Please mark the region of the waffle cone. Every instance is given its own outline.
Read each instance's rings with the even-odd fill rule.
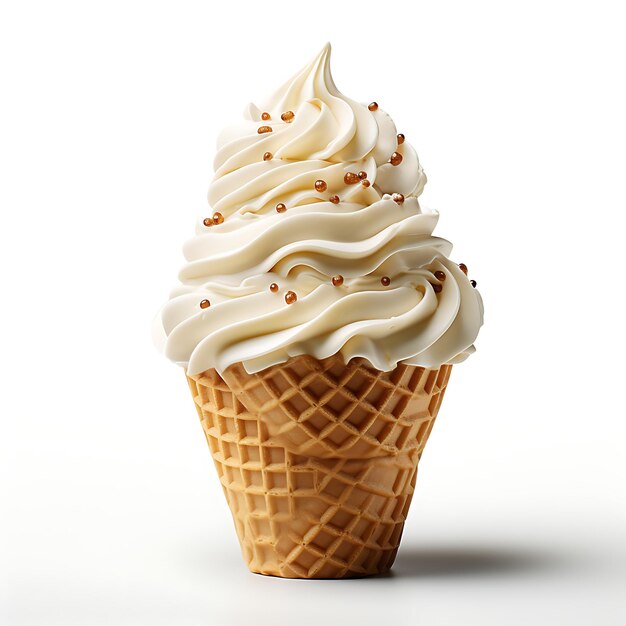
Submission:
[[[435,370],[401,364],[391,372],[380,372],[360,358],[345,364],[339,355],[322,360],[303,355],[255,374],[248,374],[240,363],[230,367],[220,376],[214,369],[187,378],[236,528],[244,557],[252,572],[291,578],[337,578],[378,574],[389,570],[394,561],[415,486],[417,464],[434,423],[452,367],[446,364]]]

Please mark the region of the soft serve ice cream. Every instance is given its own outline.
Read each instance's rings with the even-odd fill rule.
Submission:
[[[360,104],[340,94],[333,81],[329,68],[330,45],[261,106],[249,105],[243,122],[225,130],[219,137],[214,177],[209,190],[210,215],[199,218],[195,237],[183,246],[187,263],[180,273],[180,281],[157,319],[158,340],[168,358],[184,366],[191,375],[213,368],[220,372],[240,361],[250,374],[305,353],[319,359],[340,353],[346,362],[361,356],[382,372],[391,370],[400,362],[427,367],[459,362],[474,350],[473,344],[482,323],[482,301],[464,266],[449,260],[452,244],[432,235],[439,213],[422,208],[417,200],[427,180],[414,149],[396,129],[393,121],[376,103]]]

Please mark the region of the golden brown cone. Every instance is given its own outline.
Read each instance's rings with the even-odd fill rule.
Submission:
[[[390,372],[380,372],[361,359],[354,359],[346,365],[339,354],[321,361],[304,355],[251,375],[239,364],[229,367],[221,376],[214,370],[187,377],[221,482],[235,522],[245,560],[252,572],[295,578],[336,578],[377,574],[388,571],[395,558],[415,484],[417,464],[435,420],[451,370],[450,364],[433,369],[402,365]]]

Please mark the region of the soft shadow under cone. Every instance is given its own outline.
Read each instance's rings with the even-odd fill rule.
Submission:
[[[337,578],[365,576],[387,572],[393,564],[414,489],[418,462],[438,411],[451,370],[450,364],[433,369],[402,365],[390,372],[380,372],[358,358],[345,364],[339,355],[322,360],[300,355],[256,374],[248,374],[240,364],[229,367],[221,376],[213,369],[188,378],[200,418],[236,526],[244,558],[252,572],[291,578]]]

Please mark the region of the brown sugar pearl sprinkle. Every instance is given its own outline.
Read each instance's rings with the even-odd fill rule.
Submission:
[[[378,105],[376,102],[372,102],[368,105],[368,109],[371,111],[375,111],[378,109]]]
[[[391,156],[388,162],[392,164],[390,165],[396,166],[400,164],[402,162],[403,158],[401,154],[397,152],[394,152]]]
[[[261,115],[261,119],[265,121],[269,120],[271,119],[271,115],[267,112],[263,112]]]
[[[271,160],[273,155],[272,154],[271,152],[265,152],[263,156],[263,160],[266,161]]]
[[[442,290],[442,285],[430,283],[435,293],[440,293]]]
[[[285,295],[285,302],[289,305],[295,303],[297,299],[297,296],[295,292],[291,291],[287,291]]]
[[[272,293],[276,293],[279,289],[279,286],[275,283],[271,283],[269,287],[269,289]]]
[[[441,281],[445,281],[446,277],[446,274],[442,271],[438,270],[434,272],[434,275],[437,279]]]
[[[291,111],[287,111],[281,114],[281,119],[285,122],[289,123],[293,121],[295,114]]]
[[[278,203],[275,208],[278,213],[284,213],[287,209],[285,204],[281,203]]]
[[[336,275],[332,277],[332,284],[337,287],[342,285],[344,281],[344,279],[342,275]]]
[[[393,201],[400,205],[403,204],[405,199],[403,194],[398,193],[394,193],[392,196]]]
[[[358,174],[359,179],[363,180],[367,178],[367,172],[363,171],[359,171]]]
[[[327,183],[323,180],[316,180],[314,186],[317,192],[323,192],[327,190]]]
[[[205,309],[209,307],[210,305],[210,301],[207,299],[205,299],[200,302],[200,308]]]
[[[386,276],[383,276],[380,281],[383,286],[389,286],[391,282],[390,278]]]
[[[472,286],[472,287],[476,288],[477,284],[478,283],[474,280],[471,280],[470,283]]]
[[[360,179],[357,173],[349,172],[344,175],[344,183],[350,185],[358,183]]]
[[[329,198],[329,201],[334,204],[338,204],[340,202],[340,198],[336,195],[334,195]]]
[[[204,226],[209,227],[213,225],[213,221],[212,218],[205,218],[203,221]]]
[[[257,133],[260,134],[262,134],[272,132],[272,128],[269,126],[261,126],[257,129]]]
[[[217,224],[221,224],[224,222],[224,218],[222,214],[218,212],[215,212],[212,218],[214,223]]]
[[[405,139],[405,135],[401,133],[397,135],[397,141],[398,145],[402,145],[404,143]]]
[[[371,182],[370,184],[369,180],[366,179],[361,181],[362,186],[366,188],[370,186]]]
[[[468,269],[466,265],[463,263],[461,263],[460,262],[459,267],[464,274],[467,275],[468,273]]]

